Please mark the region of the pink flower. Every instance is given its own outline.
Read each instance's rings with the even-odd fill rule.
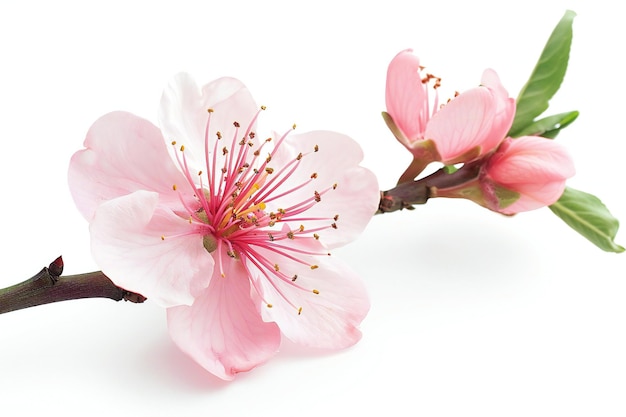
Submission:
[[[553,141],[545,138],[533,136],[525,136],[515,139],[507,138],[487,161],[482,169],[480,181],[486,205],[490,209],[506,214],[512,214],[531,210],[550,205],[557,201],[564,191],[566,179],[572,177],[575,173],[573,161],[564,147]]]
[[[90,223],[92,253],[99,266],[117,285],[141,294],[166,307],[170,334],[177,345],[210,372],[226,380],[265,362],[278,350],[281,334],[302,345],[336,349],[350,346],[360,339],[359,325],[370,307],[364,285],[351,269],[330,255],[329,251],[354,239],[364,228],[378,207],[379,191],[374,174],[358,165],[363,155],[358,145],[349,137],[326,130],[296,135],[290,132],[268,139],[260,139],[254,130],[259,111],[247,88],[238,79],[221,78],[199,89],[189,75],[178,75],[162,95],[160,114],[161,130],[145,120],[128,113],[116,112],[103,116],[90,128],[82,150],[73,155],[69,170],[69,185],[78,208]]]
[[[429,74],[423,77],[419,59],[409,48],[397,54],[388,67],[386,90],[387,122],[397,138],[416,158],[424,161],[423,165],[433,161],[438,161],[448,164],[471,161],[492,151],[505,137],[513,121],[515,110],[515,100],[509,97],[495,72],[489,69],[483,73],[480,87],[473,88],[459,95],[440,107],[436,90],[439,86],[440,79]],[[428,87],[432,82],[435,90],[432,106]],[[420,173],[414,172],[413,178]]]

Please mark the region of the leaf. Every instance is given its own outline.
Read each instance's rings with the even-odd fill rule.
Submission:
[[[578,117],[579,113],[578,111],[569,111],[571,112],[562,113],[546,117],[536,121],[527,126],[519,132],[517,133],[515,137],[528,136],[526,135],[541,136],[547,138],[554,139],[560,131],[562,129],[566,127],[574,121]]]
[[[572,26],[575,13],[568,10],[556,26],[547,42],[537,63],[529,79],[518,95],[515,118],[509,133],[512,137],[519,136],[519,132],[533,122],[535,118],[543,113],[548,107],[548,102],[559,88],[562,82],[567,68],[573,33]]]
[[[614,239],[619,227],[619,223],[617,219],[613,217],[604,204],[596,197],[592,195],[581,191],[566,187],[565,191],[558,201],[549,207],[552,211],[555,214],[571,227],[601,249],[608,252],[614,252],[619,253],[625,250],[622,246],[615,244]]]

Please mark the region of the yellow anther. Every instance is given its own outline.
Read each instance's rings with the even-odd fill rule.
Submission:
[[[317,295],[319,294],[319,291],[317,289],[313,289],[312,292]]]
[[[172,188],[175,192],[177,189],[177,185],[175,184],[173,184]]]
[[[299,307],[298,311],[298,315],[301,315],[302,309],[302,307]]]
[[[261,108],[261,110],[266,110],[266,106],[263,105],[259,108]]]
[[[314,233],[313,236],[316,240],[319,240],[320,236],[316,233]]]
[[[319,150],[319,146],[316,144],[314,147],[314,152],[318,152]]]
[[[268,303],[267,306],[268,308],[272,308],[274,306],[272,304]]]
[[[171,142],[171,145],[175,146],[177,142],[175,140]]]
[[[185,149],[184,145],[181,145],[180,150],[182,153]]]
[[[292,126],[292,130],[293,128],[295,131],[296,127],[296,125],[295,122]]]
[[[165,240],[165,236],[163,235],[161,235],[161,239],[162,241]]]
[[[274,264],[274,268],[276,272],[278,272],[280,268],[279,268],[278,264]]]
[[[213,113],[214,111],[214,109],[210,108],[208,108],[207,111],[209,113]]]
[[[311,265],[310,268],[312,270],[318,269],[320,267],[317,265]]]

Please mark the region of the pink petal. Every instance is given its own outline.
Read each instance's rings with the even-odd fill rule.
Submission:
[[[281,337],[277,324],[262,321],[258,306],[250,298],[250,283],[240,261],[228,259],[225,265],[226,278],[221,277],[216,270],[208,288],[197,298],[191,307],[181,306],[169,308],[167,312],[170,335],[178,346],[208,371],[223,379],[232,380],[236,373],[247,371],[263,363],[273,356],[279,347]]]
[[[341,349],[352,345],[360,339],[362,333],[357,328],[369,310],[369,299],[363,283],[357,275],[346,265],[333,257],[308,257],[300,256],[300,258],[318,266],[316,270],[284,257],[279,257],[268,253],[287,277],[298,276],[295,282],[273,279],[272,283],[251,268],[255,279],[262,288],[264,301],[271,304],[273,308],[265,308],[261,310],[266,321],[275,321],[284,335],[293,341],[306,346],[333,349]],[[321,247],[314,239],[310,239],[310,248]],[[302,307],[301,314],[297,312]]]
[[[560,198],[564,191],[566,184],[564,180],[538,184],[526,184],[519,199],[512,204],[504,208],[497,210],[504,214],[514,214],[526,211],[534,210],[540,208],[548,206],[556,202]]]
[[[408,140],[405,146],[417,139],[422,139],[424,131],[429,115],[428,93],[421,79],[419,58],[413,54],[411,48],[398,53],[389,64],[386,83],[386,108],[397,126],[404,134]]]
[[[489,136],[494,118],[496,107],[492,94],[488,88],[478,87],[462,93],[447,104],[432,117],[426,129],[425,139],[433,139],[443,162],[447,163],[454,160],[477,146],[484,146],[483,141]]]
[[[113,112],[103,116],[92,125],[87,134],[84,144],[86,149],[76,152],[71,159],[68,176],[70,190],[77,206],[81,213],[87,220],[91,220],[98,205],[108,200],[140,190],[158,191],[162,203],[175,207],[181,207],[178,196],[172,189],[172,184],[183,184],[185,180],[172,162],[159,129],[149,122],[129,113],[121,112]]]
[[[348,136],[331,131],[314,131],[301,134],[289,135],[272,160],[272,166],[280,167],[295,159],[300,152],[304,154],[296,171],[272,194],[276,195],[293,189],[306,181],[310,181],[307,186],[283,196],[275,203],[268,204],[268,211],[276,210],[275,204],[279,204],[281,208],[286,208],[314,196],[315,191],[329,190],[321,196],[321,201],[297,217],[320,218],[319,222],[307,222],[307,225],[328,226],[332,223],[337,223],[338,229],[319,232],[325,245],[330,248],[341,246],[353,240],[361,233],[376,211],[379,203],[380,191],[375,175],[367,169],[359,166],[363,156],[360,146]],[[297,229],[302,222],[297,220],[287,222],[292,229]],[[313,181],[309,180],[314,172],[318,176]],[[332,218],[339,214],[337,222]],[[318,152],[313,152],[317,144]],[[331,188],[336,184],[336,189]]]
[[[542,183],[557,180],[564,180],[571,177],[576,173],[571,157],[565,148],[554,140],[531,136],[526,136],[514,139],[508,139],[489,162],[488,169],[488,174],[495,182],[506,185]]]
[[[192,303],[195,296],[205,288],[213,271],[214,261],[211,255],[204,249],[201,236],[190,232],[192,227],[187,220],[181,218],[169,211],[158,207],[160,197],[156,192],[138,191],[134,193],[114,199],[102,204],[97,210],[90,227],[92,251],[95,260],[107,276],[117,285],[128,290],[139,293],[163,306],[168,306]]]
[[[496,72],[490,68],[484,71],[481,81],[481,84],[492,92],[496,107],[493,123],[488,135],[483,142],[481,156],[494,149],[506,136],[513,122],[516,109],[516,104],[514,99],[509,96],[507,91],[502,84]]]
[[[244,130],[252,120],[259,109],[247,88],[242,82],[236,79],[226,77],[215,80],[200,89],[191,76],[185,73],[179,73],[170,83],[163,93],[160,106],[159,119],[163,134],[168,141],[176,141],[178,145],[184,145],[186,149],[186,155],[192,166],[200,169],[205,166],[205,132],[208,116],[207,109],[214,109],[211,118],[211,126],[208,136],[212,144],[219,130],[224,138],[224,144],[219,147],[230,145],[236,130],[233,122],[238,122]],[[242,133],[236,140],[241,139]]]

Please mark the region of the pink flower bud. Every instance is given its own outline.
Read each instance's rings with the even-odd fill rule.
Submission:
[[[508,137],[486,162],[481,175],[481,185],[487,207],[504,214],[512,214],[531,210],[550,205],[557,201],[563,193],[566,180],[575,174],[575,168],[572,160],[565,148],[556,142],[545,138],[534,136],[526,136],[514,139]]]
[[[386,90],[387,121],[399,141],[412,152],[415,158],[427,158],[431,161],[440,161],[446,164],[471,161],[489,153],[503,140],[511,125],[515,114],[515,102],[503,87],[495,71],[489,69],[484,72],[480,87],[473,88],[458,95],[443,106],[439,106],[437,92],[441,79],[430,74],[423,74],[419,59],[410,49],[401,52],[392,60],[388,68]],[[432,108],[429,93],[434,94]],[[428,90],[431,84],[434,91]]]

